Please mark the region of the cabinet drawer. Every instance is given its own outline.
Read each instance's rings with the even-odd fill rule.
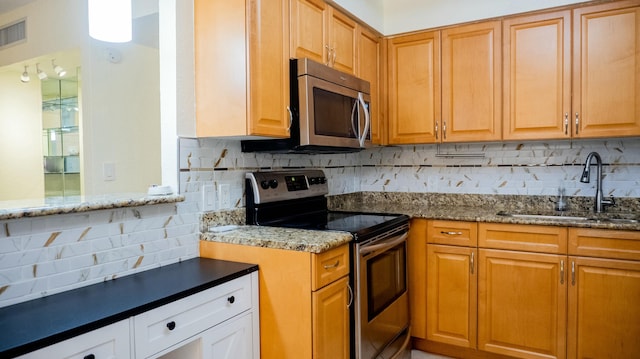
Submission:
[[[349,271],[349,245],[344,245],[322,253],[312,255],[312,290],[316,290],[326,285],[343,276],[348,275]]]
[[[136,341],[136,358],[144,358],[161,351],[209,328],[246,310],[251,307],[252,295],[251,280],[249,274],[242,277],[146,312],[134,317],[134,330]]]
[[[479,247],[488,248],[514,250],[519,250],[542,253],[567,254],[567,228],[563,227],[549,226],[508,224],[480,223],[478,229],[478,243]]]
[[[121,321],[46,347],[19,357],[19,359],[47,359],[51,358],[72,359],[81,359],[90,357],[92,355],[96,358],[128,358],[131,356],[130,351],[130,320],[126,319]]]
[[[604,257],[608,258],[634,260],[640,260],[640,231],[627,231],[600,229],[576,228],[569,228],[569,255]]]
[[[430,243],[461,246],[476,247],[477,245],[477,224],[473,222],[445,221],[434,220],[429,222],[427,230],[427,241]]]

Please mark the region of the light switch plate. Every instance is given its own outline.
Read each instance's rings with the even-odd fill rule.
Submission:
[[[202,193],[203,193],[203,206],[202,210],[205,211],[214,211],[215,209],[215,192],[213,183],[208,185],[204,185]]]
[[[230,185],[228,184],[218,184],[218,191],[219,209],[227,209],[231,207],[230,190]]]

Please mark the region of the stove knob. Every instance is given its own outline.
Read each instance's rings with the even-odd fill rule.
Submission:
[[[273,179],[271,180],[270,180],[268,185],[270,185],[268,186],[274,189],[278,187],[278,181],[274,179]]]
[[[324,184],[326,183],[326,177],[320,177],[319,179],[319,183]]]
[[[260,184],[263,190],[264,188],[265,190],[269,188],[269,181],[265,180],[264,180],[260,182]]]
[[[310,177],[309,180],[309,184],[312,185],[316,184],[317,182],[317,178],[315,177]]]

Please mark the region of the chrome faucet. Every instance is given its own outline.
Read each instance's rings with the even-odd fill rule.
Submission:
[[[603,212],[605,205],[610,206],[615,205],[615,202],[613,198],[606,200],[603,199],[602,186],[602,161],[600,155],[596,152],[591,152],[587,156],[585,164],[581,177],[580,182],[585,183],[590,183],[590,170],[592,163],[593,158],[595,158],[597,167],[596,188],[594,210],[595,213],[599,213]]]

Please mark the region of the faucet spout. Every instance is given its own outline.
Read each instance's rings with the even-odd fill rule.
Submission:
[[[579,182],[586,183],[590,183],[590,171],[592,164],[593,159],[595,158],[597,170],[596,175],[596,190],[594,202],[594,213],[600,213],[604,211],[604,206],[607,205],[608,206],[615,205],[615,202],[613,198],[607,200],[603,199],[602,184],[603,177],[602,174],[602,160],[600,156],[597,152],[590,152],[587,156],[582,174]]]

